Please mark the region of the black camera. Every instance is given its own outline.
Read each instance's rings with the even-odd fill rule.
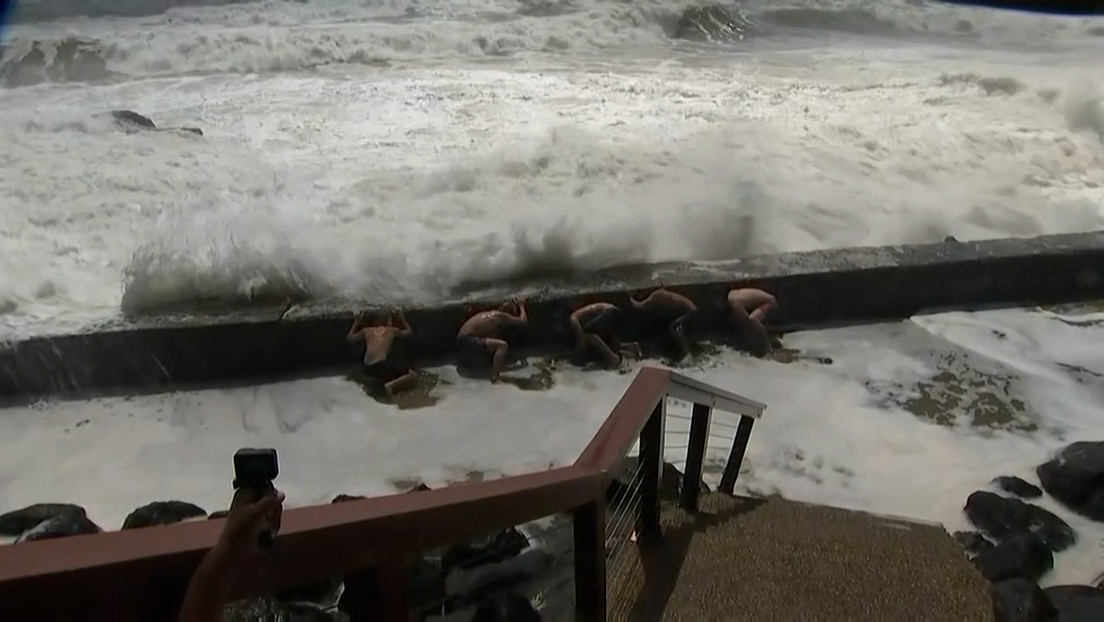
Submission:
[[[242,488],[266,490],[278,475],[278,463],[276,450],[271,448],[260,449],[248,448],[241,448],[234,454],[234,480],[233,485],[234,489]]]
[[[261,498],[273,488],[272,482],[278,475],[279,470],[276,450],[271,448],[258,449],[254,448],[241,448],[234,454],[234,475],[233,488],[250,492],[251,501],[255,501]],[[262,548],[271,549],[274,544],[275,532],[279,525],[275,525],[259,534],[258,543]]]

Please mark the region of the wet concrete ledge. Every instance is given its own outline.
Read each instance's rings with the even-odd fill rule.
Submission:
[[[977,242],[842,249],[752,257],[734,261],[703,264],[671,263],[619,268],[478,287],[436,306],[408,307],[406,315],[416,332],[412,348],[422,360],[447,356],[453,347],[456,331],[472,308],[484,308],[516,293],[528,296],[531,327],[522,338],[524,347],[546,349],[567,343],[565,320],[570,309],[587,301],[605,300],[624,304],[629,291],[650,287],[658,280],[695,300],[704,313],[703,329],[715,331],[725,328],[724,295],[733,286],[753,285],[773,292],[781,301],[772,323],[789,328],[907,317],[923,309],[1062,302],[1100,298],[1104,290],[1104,231],[1087,233]],[[360,353],[344,340],[352,311],[364,306],[345,300],[319,300],[296,305],[168,315],[116,322],[85,333],[37,337],[4,344],[0,350],[0,396],[7,398],[144,391],[248,381],[264,381],[337,369],[355,363]]]

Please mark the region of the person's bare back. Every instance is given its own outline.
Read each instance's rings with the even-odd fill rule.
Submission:
[[[352,342],[362,341],[366,349],[362,360],[365,373],[381,382],[386,392],[391,395],[416,383],[417,375],[410,364],[400,356],[395,355],[392,349],[397,338],[411,336],[413,332],[406,320],[401,310],[389,315],[385,322],[363,325],[364,318],[354,313],[354,319],[346,340]]]
[[[727,300],[733,319],[742,338],[757,356],[764,356],[770,353],[772,349],[770,337],[763,325],[763,321],[768,313],[777,306],[777,300],[772,294],[756,288],[739,288],[730,291],[727,296]]]
[[[634,308],[666,318],[673,318],[668,327],[668,331],[680,350],[680,358],[690,355],[690,345],[685,333],[685,324],[698,313],[698,307],[691,299],[683,295],[666,289],[661,285],[643,300],[638,300],[630,294],[628,299]]]
[[[465,321],[458,332],[458,336],[466,336],[488,338],[496,338],[502,334],[503,330],[518,318],[500,310],[491,310],[477,313]]]
[[[508,302],[500,306],[498,310],[478,312],[463,323],[457,334],[457,345],[462,357],[472,363],[483,360],[488,355],[491,359],[490,380],[496,383],[504,366],[508,349],[508,344],[505,338],[505,329],[513,327],[522,327],[528,324],[527,312],[524,299],[519,299],[516,303]],[[516,309],[519,314],[515,316],[510,312]]]
[[[669,313],[673,315],[681,315],[692,312],[697,311],[697,305],[687,297],[661,287],[639,302],[630,295],[630,300],[635,308],[646,311],[655,311]]]
[[[617,367],[621,361],[621,357],[615,350],[627,352],[640,358],[640,346],[634,342],[621,342],[623,315],[620,308],[613,304],[604,302],[596,302],[576,309],[568,319],[569,329],[574,337],[577,356],[585,354],[588,345],[600,354],[608,367]]]

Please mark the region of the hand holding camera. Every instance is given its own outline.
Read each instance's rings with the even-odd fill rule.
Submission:
[[[256,552],[257,548],[269,549],[273,546],[275,536],[279,529],[284,495],[275,489],[273,481],[278,475],[278,463],[275,449],[243,449],[234,454],[235,477],[233,483],[235,493],[227,518],[227,523],[220,541],[226,546],[240,552]]]

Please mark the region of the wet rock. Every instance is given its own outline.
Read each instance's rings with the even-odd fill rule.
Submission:
[[[716,4],[708,4],[702,6],[690,7],[684,10],[679,20],[676,31],[675,36],[684,39],[722,42],[729,41],[742,41],[751,31],[752,25],[746,18],[722,5]]]
[[[366,499],[368,497],[356,495],[339,494],[332,500],[331,504],[342,503],[346,502]]]
[[[629,456],[623,461],[621,471],[613,480],[607,490],[607,501],[614,504],[629,496],[637,494],[640,474],[638,472],[639,460],[637,456]],[[660,489],[660,498],[664,500],[676,500],[680,493],[684,474],[672,464],[665,462],[663,466],[662,479]],[[703,480],[699,483],[701,495],[711,492],[707,484]]]
[[[43,522],[54,518],[75,516],[86,517],[86,509],[74,504],[50,503],[40,503],[0,515],[0,535],[9,536],[19,536]]]
[[[320,609],[328,609],[336,605],[339,601],[344,589],[342,578],[335,578],[330,580],[286,589],[278,592],[275,598],[286,606],[293,606],[299,604],[313,605]]]
[[[129,110],[114,110],[109,113],[119,124],[126,126],[131,126],[135,128],[156,129],[155,123],[149,118],[136,112]]]
[[[114,110],[109,113],[114,120],[118,128],[129,133],[134,132],[155,130],[160,131],[178,131],[191,133],[200,136],[204,136],[203,132],[200,128],[190,127],[168,128],[158,128],[150,118],[130,110]]]
[[[443,573],[437,559],[431,558],[415,558],[405,565],[407,580],[407,595],[411,611],[423,614],[439,614],[447,599]],[[352,573],[345,578],[345,590],[338,606],[339,610],[354,619],[373,619],[378,616],[378,611],[384,606],[378,578],[379,569],[374,567]],[[414,619],[424,620],[426,615],[418,615]]]
[[[1001,476],[994,479],[992,483],[1008,493],[1024,498],[1037,498],[1042,496],[1042,490],[1038,487],[1018,477],[1012,476]]]
[[[1104,442],[1076,442],[1063,449],[1051,460],[1038,466],[1036,471],[1043,489],[1057,500],[1079,514],[1097,521],[1104,521]]]
[[[991,549],[980,553],[973,561],[985,578],[994,583],[1010,579],[1018,578],[1036,581],[1053,567],[1053,556],[1051,550],[1035,535],[1025,533],[1013,535],[1004,540]]]
[[[529,599],[515,592],[509,592],[484,600],[478,605],[472,618],[472,622],[495,622],[501,620],[507,620],[511,622],[540,622],[541,616],[533,606]]]
[[[410,493],[428,491],[432,488],[424,483],[419,483],[405,492]]]
[[[979,533],[971,531],[967,532],[960,531],[953,534],[955,540],[967,553],[969,558],[973,558],[980,554],[993,548],[994,544]]]
[[[992,586],[992,596],[995,615],[997,622],[1049,622],[1053,621],[1057,611],[1049,599],[1043,591],[1035,582],[1019,578],[998,582]]]
[[[1104,591],[1091,586],[1074,585],[1048,587],[1044,592],[1058,612],[1057,622],[1099,622],[1104,621]]]
[[[21,543],[79,535],[100,533],[102,530],[82,513],[80,514],[69,514],[59,515],[42,522],[24,533],[15,542]]]
[[[1059,552],[1071,547],[1076,540],[1076,535],[1070,526],[1054,514],[1040,507],[1016,499],[1004,497],[988,491],[976,491],[969,496],[964,510],[969,520],[990,538],[999,542],[1014,534],[1033,533],[1054,552]]]
[[[514,527],[510,527],[489,537],[464,544],[455,545],[446,550],[441,559],[442,572],[446,575],[455,568],[470,568],[480,565],[498,563],[517,556],[523,550],[529,546],[528,538]]]
[[[207,512],[198,506],[187,502],[179,501],[157,501],[140,507],[130,513],[125,519],[121,529],[125,530],[171,524],[194,518],[207,517]]]
[[[445,582],[447,594],[451,597],[450,606],[455,609],[461,609],[476,605],[487,599],[519,587],[541,576],[546,575],[555,562],[555,558],[549,552],[533,547],[518,556],[500,563],[480,566],[469,569],[459,569],[449,574]]]

